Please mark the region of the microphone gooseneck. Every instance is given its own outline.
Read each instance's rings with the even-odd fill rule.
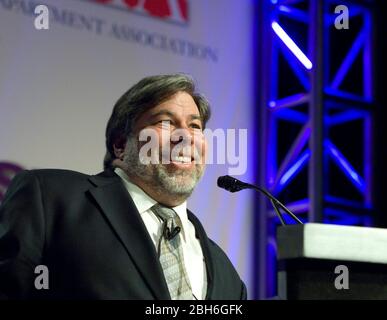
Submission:
[[[241,181],[237,179],[227,175],[226,176],[222,176],[218,178],[217,183],[218,187],[222,188],[231,192],[236,192],[240,191],[244,189],[254,189],[262,193],[269,198],[275,211],[278,216],[280,220],[282,225],[286,225],[281,212],[280,212],[279,208],[281,208],[293,218],[298,224],[303,224],[301,220],[300,220],[284,205],[277,199],[267,191],[260,187],[247,183]]]

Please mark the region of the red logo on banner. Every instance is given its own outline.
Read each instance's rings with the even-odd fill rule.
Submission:
[[[188,22],[188,9],[187,0],[90,0],[97,3],[108,5],[119,8],[123,8],[140,13],[148,15],[154,17],[173,22],[186,23]]]

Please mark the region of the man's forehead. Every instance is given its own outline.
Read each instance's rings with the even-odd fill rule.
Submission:
[[[172,117],[176,116],[180,114],[180,112],[176,112],[176,110],[171,110],[170,108],[164,107],[166,108],[154,109],[149,111],[149,116],[152,117],[156,117],[162,115],[170,116]],[[187,113],[186,116],[187,116],[194,119],[202,119],[198,110],[195,110],[195,111]]]

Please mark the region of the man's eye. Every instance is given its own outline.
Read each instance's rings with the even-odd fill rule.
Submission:
[[[196,124],[191,124],[191,126],[192,128],[201,130],[202,129],[200,125]]]
[[[160,120],[156,122],[157,124],[168,125],[170,124],[170,120]]]

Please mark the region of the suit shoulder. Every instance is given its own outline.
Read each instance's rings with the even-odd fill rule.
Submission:
[[[20,172],[12,179],[12,183],[9,187],[24,184],[34,183],[38,181],[42,184],[49,186],[61,185],[62,186],[68,186],[88,181],[87,180],[90,176],[82,173],[70,170],[60,169],[34,169],[32,170],[25,170]]]
[[[38,177],[49,178],[53,177],[54,178],[69,178],[82,179],[87,178],[90,176],[83,173],[71,170],[61,169],[35,169],[31,170],[28,170],[29,173]]]
[[[85,180],[91,176],[76,171],[61,169],[33,169],[31,170],[25,170],[17,174],[14,178],[23,178],[27,179],[32,178],[37,178],[40,180],[48,181],[53,180],[57,180],[59,179],[63,181],[70,180]]]

